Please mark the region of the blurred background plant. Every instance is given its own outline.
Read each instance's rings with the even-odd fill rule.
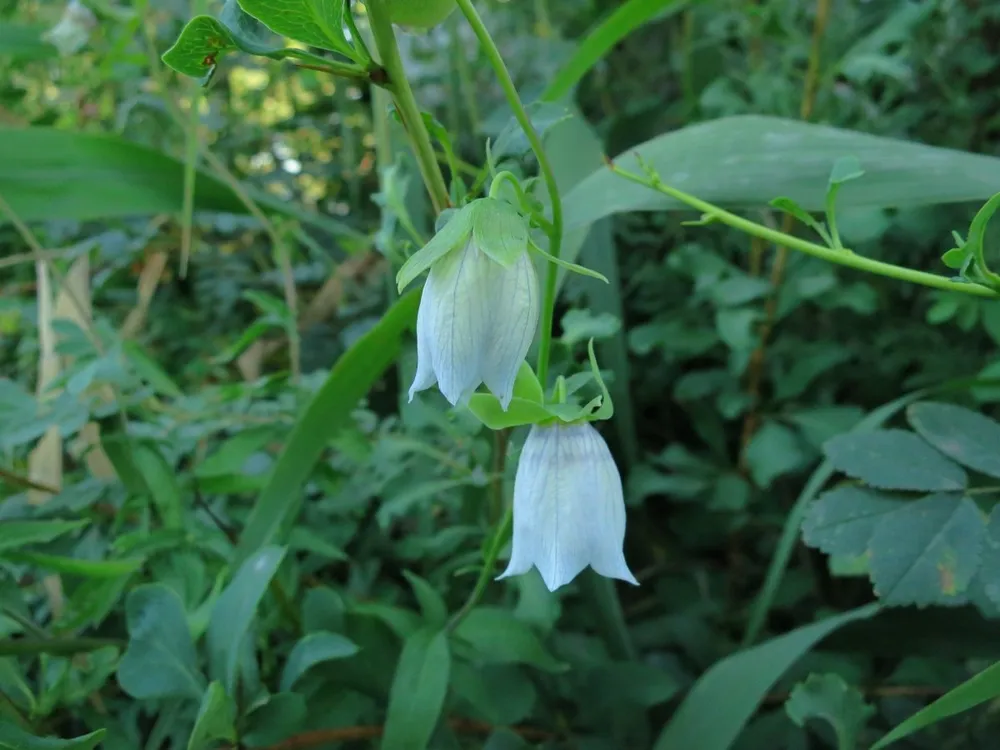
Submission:
[[[923,724],[1000,695],[1000,675],[979,671],[1000,653],[995,477],[1000,475],[999,427],[987,417],[1000,399],[1000,307],[994,301],[862,275],[714,226],[684,226],[688,211],[651,211],[645,197],[606,208],[604,156],[651,149],[667,181],[681,155],[644,142],[704,121],[714,128],[684,140],[684,157],[716,200],[770,226],[794,229],[768,202],[792,185],[822,192],[832,159],[866,146],[864,192],[836,212],[843,244],[865,256],[949,276],[939,259],[1000,184],[1000,6],[973,0],[705,0],[476,2],[520,89],[544,133],[572,221],[566,251],[613,281],[566,277],[557,312],[554,372],[568,372],[594,337],[615,398],[616,417],[605,432],[626,481],[630,523],[626,551],[642,587],[614,589],[590,574],[552,595],[533,574],[496,584],[454,629],[444,624],[466,601],[509,492],[520,433],[490,435],[464,410],[447,411],[436,392],[405,400],[414,365],[412,294],[395,301],[393,265],[429,238],[435,225],[416,165],[383,90],[288,62],[235,53],[223,57],[206,88],[160,62],[191,16],[223,10],[211,0],[0,1],[0,746],[18,748],[461,748],[862,748],[958,685]],[[416,98],[446,138],[438,156],[468,187],[476,182],[489,136],[521,173],[533,171],[498,84],[460,12],[430,32],[397,35]],[[980,709],[899,740],[899,748],[994,748],[996,715]],[[892,151],[888,141],[828,140],[809,127],[767,140],[771,121],[736,117],[764,114],[968,152]],[[763,167],[735,158],[759,147],[777,156]]]

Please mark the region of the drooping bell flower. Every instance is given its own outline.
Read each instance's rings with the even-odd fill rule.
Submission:
[[[417,371],[408,397],[435,384],[452,405],[464,403],[483,382],[506,410],[512,398],[515,378],[533,340],[539,319],[540,305],[537,275],[527,251],[528,237],[527,224],[510,205],[487,197],[463,207],[423,249],[407,260],[396,279],[401,289],[424,270],[429,269],[417,315]]]
[[[547,588],[552,591],[568,583],[589,565],[599,574],[639,585],[625,562],[623,550],[626,516],[621,478],[612,456],[603,438],[589,422],[567,423],[532,426],[521,453],[514,486],[512,554],[508,566],[499,578],[527,573],[533,565],[538,569]]]

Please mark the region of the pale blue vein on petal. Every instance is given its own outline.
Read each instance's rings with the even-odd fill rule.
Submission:
[[[521,364],[526,357],[538,325],[540,306],[537,275],[529,254],[525,251],[509,270],[496,265],[497,281],[493,288],[494,293],[492,327],[490,340],[486,355],[486,366],[483,376],[486,386],[500,402],[503,409],[507,409],[512,398],[515,380]]]
[[[431,268],[423,294],[430,294],[428,329],[433,370],[442,393],[453,406],[465,402],[482,381],[490,322],[489,315],[492,262],[470,242],[458,252],[443,258]]]
[[[525,443],[515,478],[514,501],[514,529],[511,560],[501,578],[527,572],[534,564],[551,592],[571,581],[589,564],[600,574],[637,583],[627,566],[622,550],[625,528],[625,507],[620,477],[604,439],[587,423],[576,425],[533,426]]]

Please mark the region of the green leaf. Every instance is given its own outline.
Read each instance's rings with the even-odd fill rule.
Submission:
[[[856,750],[861,734],[870,718],[875,714],[875,708],[867,703],[860,692],[846,683],[838,674],[811,674],[807,679],[794,687],[785,706],[786,713],[799,727],[804,727],[809,719],[822,719],[833,727],[837,740],[838,750]]]
[[[160,152],[114,136],[90,134],[45,127],[0,128],[0,192],[23,221],[88,220],[181,213],[185,164]],[[242,187],[266,213],[291,217],[335,235],[360,238],[358,233],[343,223],[297,207],[294,202],[285,201],[248,186]],[[221,180],[199,170],[195,179],[194,210],[247,215],[248,209],[236,194]],[[0,224],[6,223],[6,217],[0,217]]]
[[[15,549],[32,544],[48,542],[58,537],[88,525],[89,521],[85,520],[73,521],[0,521],[0,552]]]
[[[718,662],[699,678],[658,738],[653,750],[673,750],[677,748],[697,748],[701,750],[726,750],[731,747],[757,708],[778,679],[816,644],[838,629],[850,623],[869,618],[879,611],[879,605],[868,605],[797,629],[754,647],[735,653]]]
[[[397,288],[400,292],[422,273],[445,255],[465,243],[472,231],[476,203],[470,203],[452,215],[451,219],[437,232],[425,246],[407,259],[396,275]]]
[[[769,201],[769,205],[790,215],[800,222],[816,230],[823,229],[822,224],[815,219],[812,215],[796,203],[793,199],[784,196],[780,196]]]
[[[130,592],[125,603],[126,624],[130,636],[128,646],[117,672],[118,683],[124,691],[136,699],[181,698],[201,699],[205,686],[205,680],[198,666],[196,653],[189,631],[182,602],[174,591],[160,582],[138,587]]]
[[[898,509],[882,517],[875,526],[870,542],[870,570],[876,593],[886,605],[963,604],[966,600],[964,594],[979,565],[980,553],[986,533],[985,521],[973,501],[968,498],[950,494],[936,495],[905,503]]]
[[[40,60],[57,56],[59,51],[54,45],[44,39],[43,35],[48,27],[42,24],[18,24],[6,18],[0,28],[0,57],[12,59],[17,61]]]
[[[280,691],[289,693],[299,678],[315,665],[328,661],[351,657],[359,651],[359,647],[344,636],[326,631],[315,631],[301,638],[294,646],[285,663],[280,682]]]
[[[172,69],[184,75],[200,79],[209,76],[216,66],[219,57],[230,51],[238,49],[233,36],[223,24],[211,16],[201,15],[193,18],[186,24],[177,40],[162,56],[163,62]]]
[[[478,249],[504,268],[510,268],[527,249],[529,232],[527,220],[512,206],[504,201],[492,198],[484,198],[470,205],[474,206],[472,223],[473,239]]]
[[[443,708],[449,680],[450,654],[447,637],[444,631],[424,629],[416,632],[407,639],[398,663],[390,692],[382,750],[422,750],[427,747]]]
[[[257,19],[278,34],[313,46],[341,53],[352,58],[355,52],[346,39],[343,28],[345,9],[345,0],[238,0],[245,12]]]
[[[447,606],[441,594],[437,591],[425,580],[409,571],[403,571],[403,575],[409,583],[419,604],[426,626],[433,629],[443,627],[447,619]]]
[[[588,310],[574,309],[566,312],[562,317],[561,324],[563,332],[560,338],[561,342],[567,346],[573,346],[578,343],[592,339],[600,340],[609,338],[617,333],[621,327],[621,319],[610,313],[595,314]]]
[[[25,675],[17,659],[3,656],[0,660],[0,692],[13,704],[18,708],[28,710],[33,716],[37,706],[36,698],[26,680]]]
[[[808,457],[797,434],[789,428],[774,421],[767,421],[755,435],[747,447],[746,458],[755,484],[762,489],[767,489],[775,479],[801,467]]]
[[[505,156],[513,156],[518,157],[530,151],[531,147],[519,121],[512,114],[488,149],[489,164],[494,165]],[[547,101],[535,101],[524,107],[528,118],[539,137],[545,142],[549,131],[562,122],[572,117],[566,106]]]
[[[183,529],[183,505],[177,472],[170,466],[159,452],[148,445],[139,443],[133,447],[132,455],[135,466],[141,475],[157,513],[162,521],[164,527],[168,529]]]
[[[531,714],[538,697],[534,684],[524,669],[513,665],[471,665],[457,660],[452,666],[450,691],[458,700],[470,707],[473,717],[498,726],[512,725],[527,719]]]
[[[226,740],[231,743],[235,743],[236,739],[235,719],[236,709],[234,702],[226,693],[221,683],[213,680],[204,694],[188,743],[187,750],[211,750],[216,744],[216,740]]]
[[[830,555],[841,556],[860,556],[867,554],[870,539],[879,520],[905,506],[904,502],[888,498],[876,492],[859,487],[843,486],[825,493],[810,505],[802,526],[803,540],[807,545],[817,548]]]
[[[919,730],[1000,696],[1000,663],[996,663],[964,682],[898,725],[872,746],[870,750],[879,750]]]
[[[921,436],[943,454],[970,468],[993,477],[1000,477],[1000,424],[985,416],[955,405],[929,402],[920,402],[909,407],[907,414],[910,423]]]
[[[570,59],[566,61],[550,82],[543,96],[544,100],[553,101],[563,99],[584,76],[591,69],[623,39],[648,21],[660,15],[664,17],[672,15],[691,5],[690,0],[627,0],[606,18],[597,23],[578,44]]]
[[[920,491],[957,491],[965,488],[968,479],[961,467],[942,455],[916,434],[901,430],[878,430],[873,432],[853,433],[838,436],[824,443],[824,453],[836,469],[875,488]]]
[[[117,578],[140,570],[146,558],[140,557],[100,560],[92,560],[59,556],[33,552],[10,552],[0,554],[7,559],[29,563],[52,571],[69,575],[75,575],[90,578]]]
[[[765,206],[776,197],[792,195],[805,211],[824,211],[828,178],[838,158],[850,154],[866,165],[866,179],[843,186],[838,198],[839,208],[916,206],[987,199],[1000,189],[1000,159],[770,116],[741,115],[704,122],[667,133],[632,148],[615,159],[616,164],[627,171],[643,173],[635,157],[636,152],[669,184],[678,183],[687,193],[722,207],[744,208]],[[628,182],[605,167],[595,171],[565,196],[567,228],[588,225],[605,216],[627,211],[688,209],[679,202],[640,185]],[[795,164],[795,169],[776,169],[775,164]],[[934,180],[925,179],[930,170],[936,175]]]
[[[212,611],[207,636],[211,676],[222,681],[228,695],[235,695],[241,657],[245,648],[244,642],[250,630],[257,608],[285,555],[285,548],[266,545],[249,557],[242,564],[233,579],[221,594]]]
[[[503,410],[499,400],[491,394],[475,393],[469,399],[468,408],[486,427],[492,430],[498,430],[513,427],[534,424],[551,419],[552,415],[540,402],[530,401],[516,397],[512,398],[507,410]]]
[[[469,644],[475,652],[480,662],[486,664],[527,664],[552,673],[565,671],[567,666],[556,659],[545,649],[538,637],[530,627],[516,618],[509,611],[494,607],[479,607],[474,609],[462,620],[454,631],[454,636]]]
[[[859,160],[853,156],[844,156],[837,159],[833,165],[828,181],[830,187],[842,185],[844,183],[858,179],[863,176],[865,172],[861,167]]]
[[[249,747],[265,747],[280,743],[302,729],[308,715],[305,697],[296,693],[281,692],[270,696],[261,704],[254,707],[246,717],[246,730],[242,736],[243,744]]]
[[[301,502],[300,491],[326,447],[329,440],[339,430],[351,423],[351,416],[358,402],[396,358],[401,348],[403,333],[414,325],[420,297],[418,290],[400,298],[371,330],[357,340],[338,360],[326,381],[296,423],[268,479],[249,516],[237,549],[237,557],[240,561],[275,538],[283,526],[297,515]]]
[[[74,739],[60,739],[48,737],[38,737],[27,733],[15,725],[0,718],[0,750],[91,750],[99,745],[107,731],[102,729]]]

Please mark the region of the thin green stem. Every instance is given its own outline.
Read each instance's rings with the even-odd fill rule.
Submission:
[[[508,505],[505,513],[494,535],[484,560],[483,566],[472,593],[462,607],[450,620],[446,628],[452,632],[480,601],[493,575],[497,559],[505,544],[512,525],[513,515],[513,505]]]
[[[551,164],[544,150],[540,137],[531,122],[500,53],[471,0],[456,0],[486,55],[516,119],[520,125],[537,160],[550,197],[552,217],[549,254],[556,258],[560,255],[563,230],[562,206],[557,183]],[[549,264],[545,283],[541,321],[541,329],[537,368],[538,379],[545,387],[549,365],[558,269],[554,264]]]
[[[780,246],[788,247],[829,262],[863,271],[933,288],[993,299],[1000,299],[1000,292],[979,284],[953,280],[939,275],[919,271],[860,256],[847,249],[832,249],[750,221],[663,183],[657,179],[634,174],[612,165],[612,170],[621,177],[650,188],[703,212],[710,221],[717,221],[750,235],[758,237]]]
[[[368,0],[367,5],[372,34],[384,69],[388,77],[386,87],[392,94],[397,111],[409,138],[423,178],[436,213],[440,213],[450,205],[449,194],[443,175],[437,161],[431,138],[424,122],[422,113],[416,101],[406,76],[385,0]]]

